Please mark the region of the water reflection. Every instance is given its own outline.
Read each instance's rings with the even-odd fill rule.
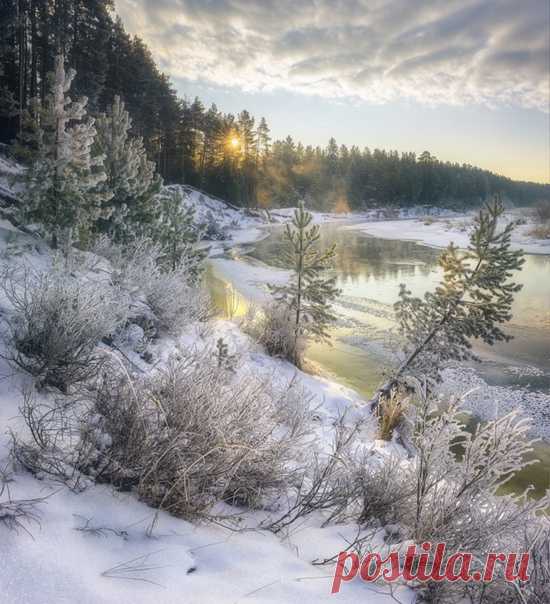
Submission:
[[[392,309],[397,296],[400,283],[405,283],[414,295],[420,296],[437,285],[441,276],[438,260],[441,251],[411,242],[368,237],[352,230],[326,225],[321,228],[321,246],[337,245],[335,272],[342,293],[337,306],[338,323],[332,330],[332,346],[312,342],[306,353],[307,360],[338,381],[369,397],[382,381],[394,361],[391,354],[394,323]],[[474,350],[486,361],[476,369],[489,384],[526,387],[550,393],[550,256],[529,255],[517,280],[524,286],[516,296],[513,307],[513,319],[504,329],[515,338],[510,342],[489,346],[475,341]],[[550,445],[541,442],[532,456],[540,461],[517,475],[508,487],[519,493],[528,484],[535,483],[538,495],[550,486]],[[209,283],[218,307],[227,316],[231,313],[238,317],[246,311],[247,301],[219,275],[209,272]],[[281,261],[282,239],[280,230],[275,230],[269,237],[257,243],[248,255],[270,266],[285,268]],[[539,370],[542,375],[509,371],[511,366],[529,366]]]
[[[337,248],[335,268],[338,284],[342,290],[343,298],[357,309],[357,302],[368,300],[387,305],[389,312],[397,297],[399,283],[405,283],[414,295],[420,296],[437,285],[442,273],[438,263],[440,251],[411,241],[388,240],[365,236],[355,231],[325,224],[321,229],[321,246],[329,246],[336,242]],[[515,338],[509,343],[497,343],[493,348],[475,341],[475,350],[485,358],[494,362],[530,364],[550,373],[550,256],[527,255],[523,269],[517,277],[523,288],[516,296],[512,310],[513,318],[504,329]],[[277,229],[266,239],[258,243],[249,255],[270,265],[282,267],[281,255],[282,243],[281,232]],[[368,316],[364,316],[365,324],[373,323]],[[488,372],[489,379],[495,379],[494,373]]]

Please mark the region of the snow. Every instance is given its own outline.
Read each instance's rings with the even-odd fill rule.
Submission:
[[[550,441],[550,394],[521,387],[515,388],[488,384],[483,378],[478,375],[474,368],[452,365],[442,371],[442,381],[438,391],[444,396],[462,396],[465,409],[471,411],[474,415],[482,420],[489,421],[515,410],[520,410],[525,417],[531,417],[533,421],[531,431],[533,436]],[[542,372],[536,368],[526,368],[512,367],[507,370],[538,376]]]
[[[380,586],[370,587],[358,581],[345,585],[338,597],[330,594],[333,566],[311,566],[315,558],[330,558],[346,547],[346,536],[356,535],[357,527],[352,525],[320,528],[321,518],[313,516],[303,524],[280,536],[255,528],[261,518],[261,513],[241,511],[243,525],[250,529],[240,532],[212,524],[195,525],[144,505],[131,493],[117,492],[109,486],[91,485],[80,493],[74,493],[64,486],[47,478],[38,480],[19,467],[12,468],[10,453],[10,431],[26,437],[26,429],[19,412],[22,386],[29,383],[29,377],[0,361],[0,446],[0,467],[5,487],[0,500],[40,498],[36,505],[37,521],[25,523],[24,528],[15,533],[0,522],[0,590],[2,601],[26,604],[52,604],[64,601],[77,601],[83,604],[130,602],[166,604],[181,601],[191,604],[254,602],[276,602],[310,604],[321,602],[365,602],[379,604],[395,601]],[[178,347],[212,346],[220,336],[239,359],[238,373],[262,376],[281,386],[296,379],[312,397],[310,405],[315,414],[314,447],[327,450],[333,436],[335,420],[345,411],[348,423],[364,416],[364,401],[353,391],[331,381],[302,373],[286,362],[269,357],[232,322],[215,320],[204,335],[202,328],[191,326],[178,338],[164,338],[150,347],[156,363],[161,363]],[[47,246],[3,222],[0,231],[0,252],[6,262],[24,261],[35,267],[46,267],[52,262]],[[361,445],[381,455],[386,445],[375,440],[375,421],[369,417],[361,433]],[[144,370],[151,368],[131,350],[140,338],[141,332],[132,329],[121,344],[125,353]],[[403,586],[398,594],[402,603],[413,602],[413,592]],[[6,300],[0,300],[1,314],[6,310]]]
[[[394,239],[414,241],[438,248],[446,248],[451,242],[460,248],[466,248],[469,242],[469,233],[472,225],[473,215],[468,215],[443,219],[416,219],[386,220],[363,222],[343,227],[356,230],[367,235],[388,239]],[[536,239],[527,234],[536,226],[531,221],[517,227],[512,236],[512,249],[522,249],[529,254],[550,254],[550,240]],[[513,214],[506,214],[508,220],[518,217]]]
[[[146,506],[131,493],[121,493],[108,486],[92,485],[78,494],[47,478],[38,480],[20,468],[12,468],[10,431],[28,437],[19,410],[22,387],[29,383],[29,377],[7,365],[0,348],[0,459],[0,499],[36,499],[37,521],[27,523],[16,533],[0,522],[0,600],[24,604],[50,604],[76,601],[82,604],[131,602],[165,604],[184,601],[189,604],[286,603],[315,604],[322,602],[384,604],[397,601],[379,585],[370,587],[358,581],[346,584],[338,595],[330,595],[333,566],[313,566],[311,561],[336,556],[357,534],[357,525],[321,527],[322,517],[315,515],[279,536],[256,527],[266,513],[230,509],[241,514],[240,531],[214,524],[192,524]],[[119,343],[124,352],[143,372],[162,364],[178,348],[212,347],[220,336],[238,360],[235,379],[250,374],[264,378],[281,388],[292,381],[299,383],[311,398],[309,405],[314,418],[312,448],[328,452],[336,420],[344,414],[348,423],[364,419],[357,446],[371,451],[373,461],[390,452],[404,453],[396,444],[376,441],[376,420],[366,412],[365,401],[354,391],[328,379],[303,373],[287,362],[267,356],[235,323],[216,319],[208,327],[193,325],[177,338],[165,337],[150,347],[154,362],[150,366],[135,353],[143,334],[139,329],[131,329]],[[282,283],[289,277],[286,271],[238,261],[239,248],[269,234],[269,223],[260,215],[250,215],[187,187],[186,203],[195,207],[198,224],[213,219],[228,235],[225,241],[208,242],[213,269],[236,281],[243,294],[253,301],[265,301],[265,283]],[[0,224],[0,255],[7,264],[22,260],[36,268],[46,268],[52,261],[46,245],[3,220]],[[0,157],[0,185],[12,190],[6,177],[18,168]],[[358,217],[316,213],[315,222],[340,222],[344,225]],[[272,212],[272,219],[278,223],[290,220],[293,208]],[[414,601],[413,591],[401,586],[397,595],[403,604]],[[359,229],[382,228],[389,222],[361,222]],[[401,239],[410,220],[400,220],[398,232]],[[217,257],[229,247],[233,248],[233,259]],[[0,315],[6,311],[6,301],[0,297]],[[379,213],[367,213],[362,219],[375,220]],[[374,542],[383,547],[383,530]],[[386,233],[395,233],[397,226],[391,226]]]
[[[1,155],[0,156],[0,176],[5,177],[4,175],[9,175],[14,176],[20,174],[22,170],[21,166],[9,159]]]

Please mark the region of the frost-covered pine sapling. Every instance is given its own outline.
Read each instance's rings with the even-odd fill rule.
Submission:
[[[386,396],[393,385],[406,375],[416,373],[438,379],[441,366],[445,361],[477,359],[472,352],[472,338],[478,338],[490,345],[498,341],[508,341],[512,338],[501,329],[501,325],[510,320],[514,296],[522,287],[513,280],[513,273],[521,269],[524,260],[522,251],[514,251],[510,249],[511,236],[515,223],[510,222],[500,231],[498,222],[504,211],[501,201],[497,198],[481,210],[475,220],[468,247],[462,252],[452,244],[441,255],[439,263],[443,271],[443,278],[435,291],[426,293],[423,299],[411,296],[411,292],[402,284],[395,308],[399,329],[405,340],[405,358],[390,380],[377,394],[372,403],[376,404],[380,395]]]
[[[155,174],[155,163],[148,160],[141,137],[130,136],[132,122],[123,102],[119,96],[115,96],[113,104],[109,106],[106,113],[99,116],[96,121],[97,134],[94,144],[94,154],[104,156],[104,165],[107,178],[103,185],[104,189],[113,196],[108,203],[110,218],[99,221],[99,229],[108,232],[117,240],[125,239],[134,226],[151,223],[154,213],[154,195],[160,191],[161,178]]]
[[[301,202],[295,212],[291,223],[286,225],[285,236],[288,246],[285,255],[286,264],[290,266],[293,272],[290,282],[282,286],[268,285],[276,301],[288,307],[292,314],[294,334],[293,362],[299,367],[299,340],[302,336],[322,340],[329,340],[328,325],[336,319],[331,310],[331,304],[341,292],[335,286],[336,277],[326,277],[325,272],[332,264],[335,253],[335,245],[324,251],[319,250],[317,245],[320,237],[318,225],[312,225],[313,215],[306,210]]]
[[[189,277],[190,284],[195,284],[201,274],[205,251],[196,248],[202,234],[195,222],[195,212],[194,208],[185,204],[184,192],[178,187],[171,187],[159,199],[158,212],[153,235],[155,240],[161,245],[164,263],[169,270],[175,270],[179,266],[183,264]]]
[[[37,108],[34,123],[37,130],[33,136],[37,150],[30,156],[31,162],[24,175],[26,187],[23,196],[24,219],[37,221],[43,224],[54,248],[61,247],[67,256],[78,228],[88,229],[102,213],[102,203],[111,196],[109,192],[100,190],[99,185],[106,179],[102,156],[92,157],[91,149],[96,132],[93,119],[88,118],[85,122],[87,98],[83,97],[76,101],[71,100],[68,93],[76,72],[72,70],[65,72],[63,55],[58,55],[55,62],[55,71],[50,75],[51,91],[42,105]]]

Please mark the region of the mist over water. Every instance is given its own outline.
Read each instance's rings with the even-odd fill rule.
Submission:
[[[336,244],[335,276],[342,293],[335,308],[338,319],[332,330],[332,344],[311,343],[307,350],[306,359],[323,373],[369,397],[373,393],[395,361],[399,345],[392,308],[398,297],[399,285],[404,282],[414,295],[420,296],[437,286],[442,273],[438,260],[441,250],[409,241],[389,240],[367,236],[349,228],[328,224],[321,227],[321,247]],[[516,280],[524,286],[514,300],[512,320],[503,329],[515,338],[510,342],[490,346],[474,341],[474,350],[482,359],[482,363],[472,363],[467,368],[483,379],[488,385],[497,389],[487,393],[487,401],[497,390],[500,394],[508,392],[503,387],[513,390],[528,390],[534,396],[550,397],[550,256],[527,255],[523,268]],[[240,249],[233,255],[239,262],[285,269],[281,259],[284,243],[278,226],[267,237],[248,249]],[[546,441],[536,446],[534,457],[541,462],[529,467],[514,479],[509,488],[519,491],[534,482],[540,495],[550,484],[550,445]],[[223,279],[217,279],[210,274],[210,284],[215,298],[225,314],[243,315],[249,302],[239,291],[239,282],[229,287]],[[258,287],[265,287],[265,283],[257,283]]]

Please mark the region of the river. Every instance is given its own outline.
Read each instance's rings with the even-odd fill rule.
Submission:
[[[307,348],[306,359],[322,373],[358,391],[366,397],[370,396],[384,378],[384,373],[395,361],[393,352],[397,345],[391,306],[396,301],[400,283],[405,283],[414,295],[421,295],[436,286],[442,274],[438,264],[439,250],[409,241],[390,240],[367,236],[347,226],[328,224],[321,227],[321,247],[336,244],[335,274],[342,293],[336,308],[338,320],[332,331],[332,345],[313,343]],[[500,393],[509,389],[528,392],[536,396],[550,396],[550,256],[528,254],[523,269],[517,277],[523,287],[514,300],[512,321],[504,329],[515,338],[509,343],[498,343],[491,347],[474,341],[474,349],[484,361],[468,368]],[[281,251],[284,244],[279,227],[275,227],[266,238],[250,246],[233,251],[236,261],[261,267],[265,266],[281,268]],[[231,306],[230,314],[242,314],[249,302],[238,279],[233,279],[232,287],[227,287],[228,275],[213,260],[209,279],[214,298],[225,311]],[[526,470],[515,480],[515,490],[534,481],[539,493],[550,485],[550,445],[545,442],[537,446],[535,456],[540,462]],[[259,289],[265,286],[265,279],[255,284]]]

